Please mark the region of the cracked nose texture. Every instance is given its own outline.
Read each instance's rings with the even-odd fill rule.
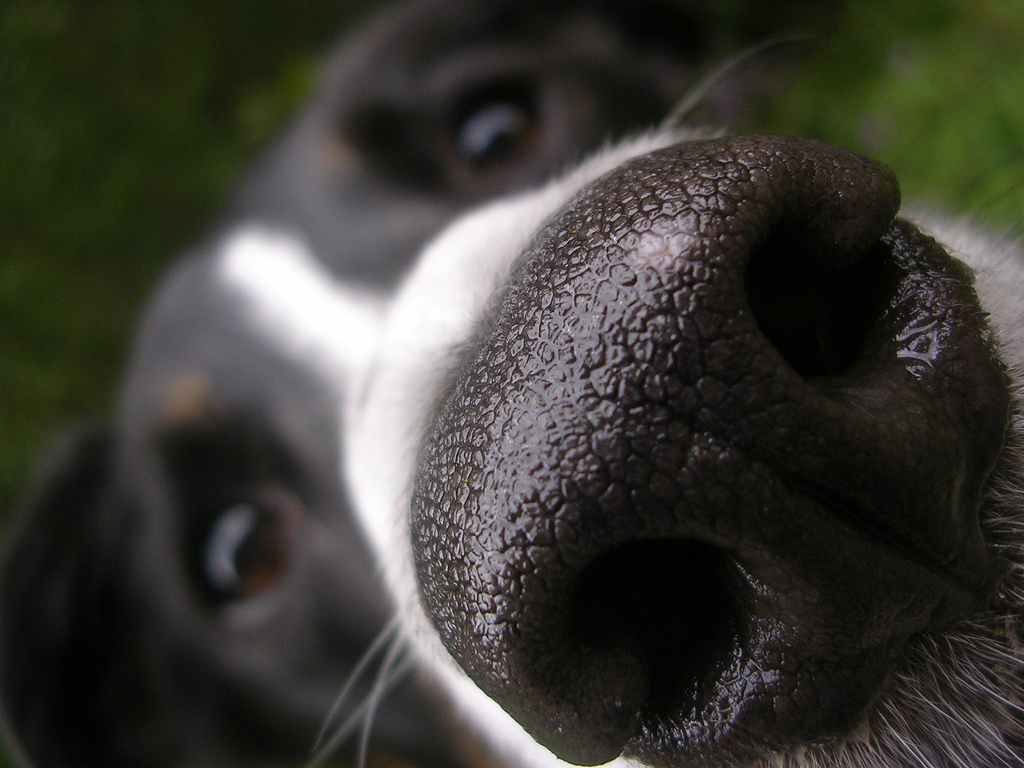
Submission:
[[[425,602],[447,648],[470,676],[544,745],[571,763],[597,764],[624,753],[656,766],[727,765],[791,746],[835,738],[855,728],[877,697],[908,637],[985,607],[1000,573],[982,538],[978,520],[983,487],[1007,428],[1009,396],[966,270],[933,241],[895,216],[900,200],[895,178],[881,165],[827,145],[776,136],[686,143],[633,160],[589,186],[542,230],[522,258],[477,347],[445,393],[421,453],[413,498],[412,535]]]

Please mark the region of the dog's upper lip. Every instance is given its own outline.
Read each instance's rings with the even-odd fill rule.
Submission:
[[[842,498],[830,489],[819,485],[813,481],[792,474],[782,476],[782,480],[793,492],[809,498],[824,511],[880,547],[926,570],[946,582],[953,590],[958,591],[966,602],[973,602],[980,611],[990,604],[996,584],[1002,581],[1010,566],[1008,562],[993,562],[990,568],[977,574],[973,579],[964,576],[957,572],[955,563],[909,540],[899,532],[891,529],[882,522],[882,516],[859,506],[856,502]]]

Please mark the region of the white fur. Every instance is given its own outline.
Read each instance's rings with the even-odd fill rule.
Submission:
[[[222,282],[242,298],[247,323],[264,337],[271,347],[315,370],[324,378],[339,387],[362,375],[378,347],[383,304],[380,298],[364,291],[355,290],[334,279],[301,241],[285,233],[255,226],[237,229],[225,241],[217,263],[218,274]]]

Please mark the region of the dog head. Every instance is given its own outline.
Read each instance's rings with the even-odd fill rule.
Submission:
[[[771,22],[685,2],[482,2],[435,0],[396,8],[355,35],[330,59],[317,98],[245,180],[220,230],[168,273],[142,318],[111,425],[82,430],[57,449],[9,543],[3,574],[0,683],[14,743],[37,765],[159,765],[186,759],[304,755],[331,704],[388,623],[392,611],[336,470],[349,441],[339,438],[342,408],[376,352],[384,305],[426,241],[458,213],[493,197],[533,187],[613,138],[660,120],[694,79],[737,47],[765,39],[787,27],[800,1],[776,7]],[[443,736],[443,709],[429,690],[407,683],[392,694],[374,717],[373,747],[429,765],[459,763],[461,752]],[[733,121],[775,85],[764,67],[721,79],[707,101],[707,120]],[[338,717],[351,720],[372,689],[373,665]]]

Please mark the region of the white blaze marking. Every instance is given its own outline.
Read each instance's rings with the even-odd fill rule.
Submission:
[[[248,312],[247,320],[276,348],[291,358],[307,366],[339,387],[364,371],[378,347],[383,301],[368,292],[355,289],[336,280],[301,242],[286,234],[253,226],[239,230],[227,239],[220,258],[219,273],[224,282],[244,298]]]

